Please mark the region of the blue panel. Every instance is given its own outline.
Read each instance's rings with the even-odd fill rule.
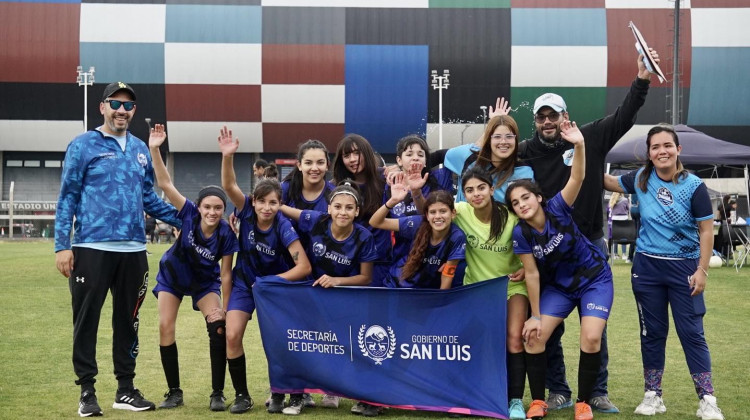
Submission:
[[[93,65],[96,69],[95,78],[96,83],[108,83],[121,80],[131,84],[140,83],[163,84],[165,80],[164,74],[165,70],[164,63],[164,43],[99,43],[81,42],[80,47],[80,57],[82,68],[88,68]]]
[[[427,104],[427,97],[429,78],[427,46],[370,45],[347,45],[345,78],[346,90],[346,132],[361,134],[370,141],[375,150],[385,153],[394,153],[397,140],[408,134],[424,134],[426,130]]]
[[[202,5],[176,5],[168,4],[166,10],[166,42],[222,43],[260,43],[262,38],[262,15],[260,6]]]
[[[692,75],[689,105],[688,125],[742,126],[750,125],[750,115],[747,111],[748,96],[750,98],[750,84],[748,84],[748,69],[750,69],[750,48],[742,47],[693,47],[692,52]]]
[[[606,19],[606,10],[602,8],[591,9],[581,8],[562,9],[546,8],[511,8],[512,45],[517,46],[607,46]],[[623,32],[630,29],[623,28]]]

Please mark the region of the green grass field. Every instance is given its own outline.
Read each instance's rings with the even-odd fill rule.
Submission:
[[[2,311],[0,318],[0,419],[28,419],[77,418],[78,387],[74,383],[71,359],[72,319],[67,281],[54,268],[53,242],[0,242],[0,264],[2,268],[0,304]],[[749,319],[750,315],[750,267],[736,273],[732,266],[711,270],[707,293],[706,332],[713,359],[714,383],[719,404],[728,419],[749,418],[742,414],[741,401],[750,381]],[[210,384],[207,335],[202,317],[193,312],[189,301],[185,302],[178,318],[177,339],[180,354],[182,387],[185,392],[185,406],[171,411],[133,413],[110,409],[116,387],[112,371],[110,310],[110,299],[104,305],[98,343],[99,372],[96,392],[106,418],[168,418],[172,419],[223,418],[234,417],[227,412],[212,413],[207,409]],[[610,375],[609,383],[610,397],[621,410],[620,414],[595,414],[595,418],[619,420],[642,418],[631,413],[643,397],[637,316],[629,281],[630,263],[615,261],[615,303],[609,323]],[[158,318],[155,299],[150,291],[141,312],[140,341],[141,352],[138,361],[136,384],[147,397],[158,404],[166,388],[158,351]],[[658,419],[695,419],[697,399],[677,336],[672,326],[668,343],[666,372],[663,383],[665,404],[669,410]],[[246,415],[256,418],[281,418],[266,413],[262,403],[267,395],[268,384],[265,360],[260,341],[257,323],[251,320],[245,338],[250,392],[257,406]],[[571,321],[564,339],[568,368],[568,378],[575,392],[578,351],[576,321]],[[302,416],[316,419],[349,418],[350,401],[345,401],[337,411],[318,408],[304,410]],[[380,416],[389,419],[428,418],[448,418],[444,413],[415,412],[390,409]],[[152,288],[158,261],[168,245],[149,245]],[[573,419],[573,410],[568,409],[549,413],[548,419]],[[233,397],[233,391],[227,375],[226,395]]]

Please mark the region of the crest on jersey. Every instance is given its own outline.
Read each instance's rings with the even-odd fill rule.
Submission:
[[[671,206],[673,203],[673,197],[671,192],[670,190],[664,187],[662,187],[657,190],[657,198],[659,202],[663,205],[667,206]]]
[[[322,243],[318,242],[314,242],[312,247],[313,253],[315,256],[319,257],[324,255],[326,251],[326,246]]]

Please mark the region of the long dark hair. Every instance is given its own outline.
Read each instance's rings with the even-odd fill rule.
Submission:
[[[277,178],[261,178],[257,183],[254,189],[252,194],[252,198],[257,200],[273,192],[277,194],[279,201],[281,201],[282,192],[280,184]]]
[[[291,172],[285,177],[283,181],[288,183],[287,198],[283,201],[288,202],[295,202],[302,196],[303,190],[303,177],[302,173],[296,165]],[[325,145],[320,140],[310,139],[299,145],[297,153],[297,162],[301,163],[306,152],[313,149],[319,149],[323,151],[326,159],[326,165],[330,167],[329,153]],[[325,184],[325,176],[323,181]]]
[[[666,124],[660,124],[651,128],[648,132],[646,141],[647,143],[647,152],[650,156],[651,139],[653,135],[663,132],[669,133],[672,137],[676,147],[680,146],[678,136],[673,126]],[[638,179],[638,186],[643,192],[647,191],[648,180],[654,167],[653,163],[649,157],[643,170]],[[684,167],[678,156],[676,160],[676,171],[671,182],[676,183],[688,176],[688,172]]]
[[[498,187],[504,183],[513,173],[517,160],[519,131],[518,126],[514,119],[507,115],[502,115],[491,118],[488,122],[482,138],[482,144],[477,157],[477,163],[487,170],[489,170],[490,176],[498,175],[497,181],[494,186]],[[515,145],[511,155],[496,166],[492,163],[491,137],[498,126],[504,126],[508,128],[515,137],[514,141]]]
[[[405,264],[402,269],[401,276],[401,280],[411,278],[423,265],[424,254],[431,238],[432,228],[426,218],[430,206],[437,203],[442,203],[446,205],[453,211],[454,209],[454,203],[453,196],[448,192],[444,190],[434,190],[425,199],[423,210],[423,220],[415,235],[412,245]]]
[[[491,218],[489,242],[494,244],[503,232],[503,229],[508,219],[508,211],[505,205],[496,201],[493,194],[490,194]],[[480,167],[474,166],[466,171],[463,175],[461,188],[464,190],[467,182],[471,179],[477,179],[487,184],[488,186],[492,186],[492,183],[490,175]]]
[[[538,184],[530,180],[526,179],[520,179],[512,182],[507,188],[505,196],[506,206],[508,210],[516,214],[514,209],[513,209],[511,197],[511,192],[517,188],[525,188],[531,193],[539,197],[542,197],[541,205],[543,208],[546,207],[546,200],[543,195],[542,191]]]
[[[368,183],[364,193],[363,201],[359,202],[360,210],[360,218],[369,218],[381,206],[385,185],[385,181],[383,177],[379,172],[374,150],[368,141],[362,136],[355,134],[347,134],[338,144],[334,160],[333,169],[333,175],[334,179],[337,183],[348,178],[354,179],[357,176],[349,171],[343,161],[343,155],[351,152],[355,150],[359,152],[360,165],[364,165],[363,174]]]

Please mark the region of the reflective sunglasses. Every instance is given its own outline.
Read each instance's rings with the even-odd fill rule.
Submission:
[[[547,114],[535,114],[534,120],[538,123],[544,123],[547,118],[549,118],[550,122],[555,123],[553,122],[557,122],[560,117],[561,114],[553,111]]]
[[[118,111],[121,106],[124,107],[125,111],[132,111],[136,103],[135,101],[123,101],[111,99],[108,99],[103,102],[109,103],[111,109],[116,111],[117,109]]]

